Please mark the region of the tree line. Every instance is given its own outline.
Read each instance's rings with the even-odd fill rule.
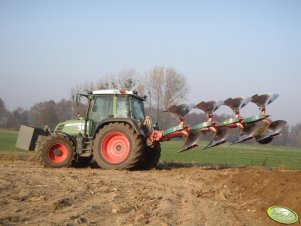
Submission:
[[[20,125],[28,125],[30,126],[44,128],[45,125],[47,125],[53,130],[58,123],[75,117],[76,113],[84,113],[84,109],[83,104],[77,105],[70,100],[63,99],[58,102],[51,100],[38,103],[34,105],[28,110],[19,107],[12,111],[9,111],[6,109],[4,101],[0,98],[0,128],[11,129],[19,129]]]
[[[189,87],[185,76],[171,67],[156,66],[149,71],[145,76],[140,76],[135,69],[125,69],[115,74],[110,74],[101,78],[97,81],[86,82],[75,86],[70,89],[69,95],[69,99],[63,99],[57,102],[50,100],[34,104],[29,110],[19,107],[11,111],[7,110],[4,101],[0,96],[0,128],[13,129],[19,129],[21,124],[43,128],[47,124],[52,131],[58,123],[70,119],[74,119],[78,115],[85,116],[87,107],[86,103],[76,103],[76,94],[101,89],[117,89],[124,88],[130,90],[137,90],[139,94],[147,95],[147,100],[145,104],[146,115],[152,115],[155,121],[160,125],[160,129],[165,129],[177,124],[177,116],[163,111],[171,106],[178,103],[187,102],[186,98],[189,93]],[[301,123],[289,128],[287,125],[282,132],[282,136],[276,137],[273,142],[274,145],[291,146],[301,146]],[[185,117],[187,124],[193,125],[207,120],[207,116],[202,113],[198,113],[192,112]],[[216,121],[222,121],[232,116],[223,114],[214,116]]]

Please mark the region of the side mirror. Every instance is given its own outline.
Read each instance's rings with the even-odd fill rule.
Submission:
[[[77,107],[80,103],[81,101],[81,95],[80,94],[76,94],[76,98],[75,99]]]

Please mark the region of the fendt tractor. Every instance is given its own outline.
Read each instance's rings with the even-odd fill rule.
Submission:
[[[199,141],[205,134],[210,133],[212,138],[209,144],[202,149],[207,149],[228,142],[232,144],[253,140],[261,144],[269,144],[275,136],[279,135],[286,124],[284,120],[271,121],[265,107],[277,98],[279,94],[271,94],[255,95],[248,98],[240,97],[223,101],[203,101],[195,105],[189,104],[173,105],[165,111],[178,115],[178,125],[165,130],[160,130],[158,124],[154,123],[151,116],[145,116],[144,107],[145,96],[141,96],[135,91],[122,90],[98,90],[84,94],[78,94],[77,99],[85,96],[88,100],[88,108],[85,118],[80,117],[74,120],[69,120],[58,124],[53,131],[21,125],[16,147],[37,152],[41,161],[44,166],[55,168],[89,164],[93,158],[101,169],[150,169],[155,167],[159,160],[161,152],[160,143],[178,137],[183,137],[184,141],[181,152],[197,147]],[[199,109],[207,114],[208,120],[192,126],[186,125],[184,116],[189,113],[192,108]],[[213,113],[223,104],[233,109],[233,117],[221,122],[214,121]],[[259,108],[259,114],[245,118],[241,117],[239,110],[250,102],[255,103]],[[235,138],[231,132],[234,127],[238,132]]]

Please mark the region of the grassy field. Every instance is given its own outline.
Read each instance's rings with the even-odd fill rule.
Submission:
[[[207,164],[219,166],[221,165],[232,166],[254,166],[287,169],[301,169],[301,148],[287,147],[281,147],[268,145],[250,144],[242,144],[230,146],[226,144],[221,146],[205,150],[201,148],[206,146],[207,142],[205,141],[200,142],[200,147],[181,153],[176,152],[181,149],[182,142],[180,141],[162,142],[162,151],[161,160],[166,162],[183,163],[194,163]],[[16,140],[18,135],[16,131],[0,130],[0,151],[3,152],[13,152],[11,151],[24,152],[15,147]]]
[[[4,152],[13,151],[20,151],[15,146],[17,138],[18,133],[16,132],[18,131],[6,130],[0,130],[0,151],[6,151]]]
[[[169,162],[190,163],[198,163],[218,165],[239,166],[255,166],[276,168],[289,169],[301,169],[301,148],[287,147],[281,147],[268,145],[252,144],[242,144],[230,146],[226,144],[209,149],[203,150],[202,148],[206,146],[208,142],[203,141],[198,144],[201,146],[182,153],[177,153],[177,149],[179,151],[183,142],[177,141],[172,142],[164,142],[162,145],[162,157],[161,159]]]

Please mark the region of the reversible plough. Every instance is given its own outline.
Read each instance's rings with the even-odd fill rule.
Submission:
[[[212,138],[208,145],[203,148],[204,149],[210,148],[229,142],[231,145],[241,143],[246,141],[253,140],[261,144],[267,144],[271,142],[275,136],[280,135],[282,130],[286,126],[286,121],[282,120],[271,121],[268,114],[266,112],[266,106],[273,102],[279,95],[277,94],[269,94],[257,95],[257,94],[251,97],[247,97],[230,98],[224,101],[203,101],[195,105],[189,104],[174,105],[167,109],[166,112],[170,112],[177,115],[179,118],[179,124],[164,131],[153,130],[149,136],[148,143],[167,141],[176,137],[184,137],[184,143],[179,153],[199,146],[198,142],[202,137],[208,133],[212,133]],[[208,120],[192,126],[186,125],[184,116],[188,114],[193,108],[202,110],[207,116]],[[223,104],[233,110],[233,117],[221,122],[214,121],[213,113],[219,109]],[[252,102],[259,107],[259,114],[244,118],[240,114],[240,110],[251,102]],[[235,128],[238,130],[238,135],[230,140],[231,130]]]

